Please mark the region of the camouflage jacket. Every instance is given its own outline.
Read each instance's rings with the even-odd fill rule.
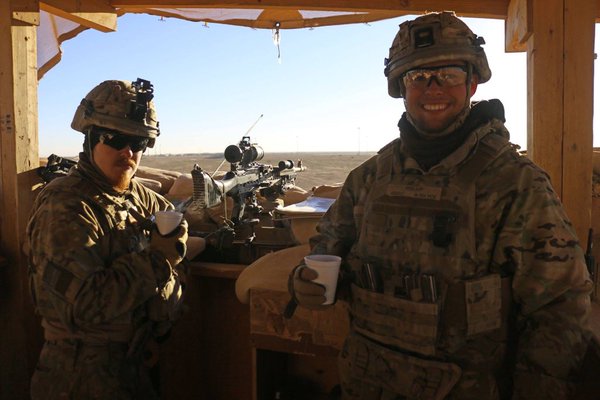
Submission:
[[[511,278],[512,284],[510,293],[514,326],[509,326],[514,341],[499,353],[487,354],[488,358],[512,375],[513,398],[526,398],[563,399],[571,389],[587,346],[588,334],[586,327],[590,304],[591,284],[579,242],[546,173],[512,147],[498,155],[476,178],[474,202],[475,274],[496,274]],[[461,147],[426,172],[406,152],[398,138],[349,174],[336,201],[320,222],[317,229],[319,234],[311,239],[314,254],[339,254],[347,261],[355,259],[365,261],[364,247],[360,249],[359,243],[369,242],[369,238],[360,238],[365,231],[363,213],[367,206],[366,202],[381,177],[379,157],[393,146],[393,172],[403,174],[433,174],[452,181],[463,162],[471,157],[482,139],[489,134],[509,137],[508,132],[500,120],[493,119],[474,130]],[[369,254],[369,261],[386,262],[394,259],[394,249],[380,254]],[[344,266],[353,283],[358,284],[355,270],[347,262]],[[382,233],[373,232],[381,239]]]
[[[119,341],[127,343],[138,328],[137,324],[148,319],[148,304],[169,301],[165,292],[178,283],[179,277],[161,254],[147,247],[147,233],[136,220],[173,207],[169,201],[133,180],[129,190],[123,193],[114,191],[99,172],[90,163],[86,155],[82,153],[78,165],[65,177],[54,179],[41,191],[34,204],[27,230],[29,249],[29,271],[31,291],[36,310],[42,316],[46,339],[76,338],[91,342]]]

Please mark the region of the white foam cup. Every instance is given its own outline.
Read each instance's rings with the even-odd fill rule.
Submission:
[[[174,229],[178,227],[182,220],[183,214],[179,212],[172,210],[165,211],[157,211],[155,214],[155,222],[157,226],[159,233],[164,236],[170,234]]]
[[[318,272],[318,276],[312,281],[324,285],[326,290],[325,294],[326,300],[323,304],[326,305],[334,303],[340,265],[341,263],[341,257],[333,255],[311,255],[304,257],[305,264],[310,268]]]

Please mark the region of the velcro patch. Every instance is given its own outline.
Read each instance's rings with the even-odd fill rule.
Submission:
[[[55,264],[50,262],[44,270],[43,277],[43,281],[56,293],[65,298],[73,298],[77,292],[80,285],[80,280],[71,272]]]

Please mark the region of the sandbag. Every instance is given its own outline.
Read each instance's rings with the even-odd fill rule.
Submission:
[[[340,184],[336,184],[334,185],[323,185],[317,186],[312,188],[313,196],[318,197],[329,198],[336,199],[341,191],[342,185]]]
[[[285,193],[282,197],[284,205],[285,206],[296,204],[301,202],[305,200],[309,197],[310,194],[311,193],[298,186],[293,186],[287,189]]]
[[[181,174],[180,172],[173,171],[148,167],[140,165],[136,173],[136,176],[141,178],[150,179],[157,181],[161,183],[161,190],[160,194],[167,194],[176,180]]]
[[[178,200],[182,201],[187,199],[192,196],[193,192],[193,183],[191,173],[185,173],[178,176],[169,189],[166,196],[169,200]]]
[[[292,269],[302,261],[304,256],[309,255],[310,249],[309,244],[304,244],[298,246],[292,247],[266,254],[251,264],[243,270],[236,281],[235,287],[236,295],[240,302],[245,304],[249,303],[249,291],[253,288],[271,289],[273,290],[287,292],[287,287],[288,277]]]

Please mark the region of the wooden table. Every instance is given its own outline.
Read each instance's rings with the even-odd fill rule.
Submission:
[[[293,317],[289,320],[284,318],[282,313],[289,299],[289,293],[259,288],[250,290],[250,335],[256,358],[256,399],[262,400],[278,398],[277,392],[289,392],[284,395],[279,393],[281,398],[288,398],[293,393],[293,398],[322,399],[330,399],[330,395],[338,384],[337,357],[348,329],[348,317],[344,306],[341,302],[324,311],[313,311],[298,307]]]
[[[299,307],[291,320],[285,320],[281,313],[289,298],[288,293],[266,289],[252,289],[250,293],[250,305],[240,303],[235,294],[235,280],[246,266],[241,264],[228,264],[196,262],[190,264],[191,269],[187,283],[186,305],[190,308],[173,329],[171,336],[162,348],[160,367],[162,399],[233,400],[275,400],[277,392],[302,392],[311,399],[325,399],[338,383],[336,361],[348,325],[346,313],[343,304],[337,304],[329,310],[320,312],[307,310]]]

